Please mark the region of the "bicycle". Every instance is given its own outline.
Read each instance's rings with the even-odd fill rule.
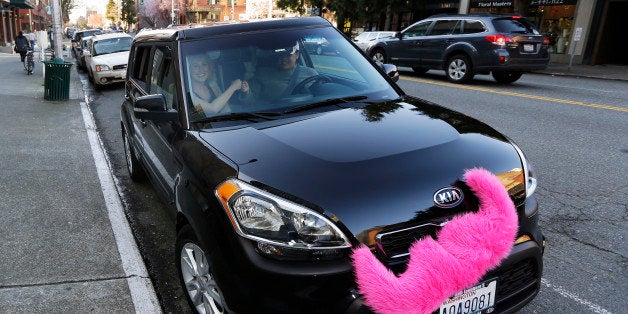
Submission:
[[[27,75],[31,75],[33,73],[34,67],[34,53],[33,49],[28,49],[28,51],[27,51],[24,63],[24,68],[27,72]]]

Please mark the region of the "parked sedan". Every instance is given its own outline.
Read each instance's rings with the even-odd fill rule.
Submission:
[[[538,224],[539,210],[534,194],[537,183],[531,166],[518,146],[498,131],[468,116],[405,94],[394,82],[399,77],[395,65],[374,63],[324,18],[314,17],[140,32],[134,39],[119,119],[129,175],[134,180],[149,179],[176,219],[176,259],[181,286],[191,307],[199,313],[366,313],[369,309],[384,313],[480,313],[511,313],[533,300],[541,287],[543,236]],[[304,47],[310,38],[323,38],[336,53],[314,54]],[[508,220],[485,214],[486,207],[498,208]],[[360,281],[369,272],[381,278]],[[485,185],[473,179],[481,171]],[[419,299],[430,294],[429,306]],[[405,286],[395,274],[405,277]],[[432,243],[434,249],[421,249]]]
[[[76,56],[77,63],[77,67],[81,69],[86,69],[85,55],[85,51],[89,51],[89,45],[91,41],[92,36],[90,36],[82,38],[81,43],[79,47],[79,49],[77,49],[78,53]]]
[[[128,60],[132,39],[130,35],[123,33],[111,33],[107,34],[97,35],[91,37],[88,50],[84,51],[86,66],[90,79],[97,87],[118,82],[123,82],[126,76],[126,72]]]
[[[395,31],[368,31],[361,33],[353,39],[354,43],[364,51],[369,47],[379,40],[385,38],[389,38],[395,36]]]

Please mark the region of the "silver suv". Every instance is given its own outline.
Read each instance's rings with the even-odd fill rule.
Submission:
[[[532,23],[519,15],[469,14],[467,15],[436,15],[415,23],[390,38],[383,39],[368,48],[366,53],[376,61],[410,67],[417,73],[424,73],[430,69],[445,70],[448,80],[457,83],[469,82],[476,74],[491,74],[499,83],[512,83],[519,79],[525,71],[546,69],[549,60],[548,39],[539,33]]]

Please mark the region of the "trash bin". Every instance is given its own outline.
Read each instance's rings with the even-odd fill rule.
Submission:
[[[45,65],[44,88],[45,86],[44,95],[44,99],[55,101],[69,99],[70,79],[70,70],[73,63],[71,62],[66,62],[60,58],[55,58],[54,60],[48,61],[42,61]]]

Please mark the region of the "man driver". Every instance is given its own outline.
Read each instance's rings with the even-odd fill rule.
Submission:
[[[245,98],[245,100],[250,100],[271,102],[290,95],[294,88],[302,81],[310,77],[318,75],[317,71],[309,67],[298,65],[296,61],[300,58],[299,43],[295,41],[294,45],[273,50],[273,54],[278,58],[272,66],[258,68],[255,75],[249,84],[250,92]]]

